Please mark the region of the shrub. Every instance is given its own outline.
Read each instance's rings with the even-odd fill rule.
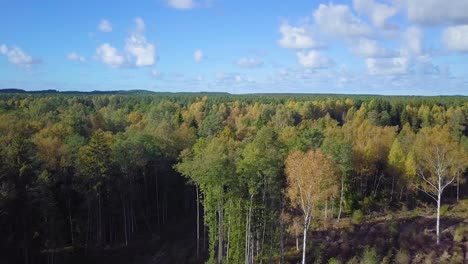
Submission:
[[[446,216],[449,210],[449,206],[447,205],[442,205],[440,208],[440,216]]]
[[[424,264],[432,264],[434,263],[434,259],[435,253],[434,251],[430,251],[430,253],[426,255],[426,258],[424,260]]]
[[[376,264],[380,263],[378,255],[375,249],[373,248],[366,248],[363,253],[361,264]]]
[[[363,222],[364,218],[363,212],[360,210],[355,210],[352,215],[352,223],[355,224],[359,224]]]
[[[450,261],[451,255],[446,251],[444,251],[442,255],[440,257],[438,263],[445,263],[443,264],[447,263],[447,264],[451,263]]]
[[[450,261],[452,261],[449,263],[464,263],[464,260],[463,251],[461,252],[454,252]]]
[[[391,263],[390,259],[392,259],[388,256],[386,256],[382,259],[381,264],[390,264]]]
[[[328,260],[328,264],[341,264],[341,261],[335,258],[331,258]]]
[[[399,250],[396,255],[395,258],[395,263],[400,264],[409,264],[411,259],[407,251],[403,250]]]
[[[467,235],[468,237],[468,225],[461,225],[457,227],[454,232],[454,236],[453,238],[455,242],[462,242]]]
[[[354,256],[354,257],[349,260],[348,260],[347,264],[359,264],[359,260],[358,257]]]
[[[397,223],[394,221],[390,221],[388,227],[390,235],[393,236],[397,235],[399,232],[398,233]]]

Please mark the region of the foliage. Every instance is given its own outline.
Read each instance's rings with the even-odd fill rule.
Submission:
[[[376,264],[380,263],[379,257],[375,248],[365,248],[362,257],[361,264]]]
[[[353,224],[361,224],[364,220],[364,215],[362,211],[358,209],[358,210],[353,211],[352,218],[351,220]]]
[[[466,155],[468,148],[468,105],[465,97],[393,97],[337,95],[231,95],[223,93],[153,93],[149,92],[63,93],[53,92],[19,93],[13,90],[0,94],[0,242],[1,250],[0,263],[43,262],[44,255],[70,247],[79,252],[127,245],[146,235],[162,236],[164,230],[173,225],[190,227],[189,221],[196,222],[198,199],[201,203],[199,210],[202,230],[206,224],[208,238],[199,229],[200,241],[207,241],[208,247],[200,249],[200,257],[208,255],[211,262],[250,263],[283,255],[289,237],[304,236],[304,220],[298,221],[299,217],[309,212],[308,222],[318,220],[329,205],[342,208],[344,217],[352,211],[351,221],[361,223],[367,214],[395,209],[401,204],[410,209],[427,201],[418,191],[431,191],[430,185],[421,176],[430,182],[439,176],[432,168],[437,148],[445,153],[444,178],[457,177],[447,187],[443,197],[466,198]],[[448,213],[463,215],[463,206],[458,205]],[[287,213],[291,221],[280,220]]]

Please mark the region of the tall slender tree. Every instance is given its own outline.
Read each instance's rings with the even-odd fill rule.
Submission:
[[[289,154],[286,160],[286,170],[288,186],[287,189],[287,195],[293,206],[301,211],[303,216],[303,237],[302,264],[306,263],[307,232],[313,218],[312,211],[319,203],[324,202],[337,194],[339,182],[339,168],[334,161],[319,150],[312,150],[305,153],[297,151]]]

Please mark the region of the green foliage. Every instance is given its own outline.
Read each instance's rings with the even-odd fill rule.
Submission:
[[[456,228],[454,232],[453,239],[456,242],[461,242],[465,240],[467,240],[468,236],[468,225],[466,224],[462,224]]]
[[[359,264],[360,262],[358,257],[356,256],[353,257],[349,260],[348,260],[347,264]]]
[[[395,256],[395,263],[398,264],[409,264],[411,262],[411,258],[408,252],[404,250],[398,250]]]
[[[380,263],[380,259],[378,255],[376,250],[373,248],[365,248],[362,257],[361,264],[376,264]]]
[[[362,211],[358,209],[358,210],[353,211],[352,218],[351,220],[353,224],[361,224],[364,220],[364,215]]]
[[[448,214],[449,210],[449,205],[448,205],[444,204],[446,205],[441,205],[440,210],[440,215],[442,216],[446,216]]]
[[[466,131],[468,107],[465,97],[391,97],[336,95],[231,95],[223,93],[178,94],[143,92],[70,93],[44,92],[32,94],[8,92],[0,95],[0,248],[12,249],[14,259],[5,263],[24,262],[23,252],[40,259],[34,262],[45,262],[40,256],[72,245],[81,252],[130,243],[144,234],[160,235],[160,231],[182,219],[193,220],[195,203],[192,186],[185,186],[186,182],[196,185],[201,193],[201,226],[206,224],[208,231],[208,253],[213,264],[217,261],[218,243],[222,244],[223,263],[244,263],[246,248],[255,252],[254,259],[268,261],[270,253],[276,261],[285,227],[279,219],[284,212],[295,213],[285,196],[286,181],[284,159],[291,150],[319,150],[338,165],[341,179],[333,185],[335,208],[342,193],[344,214],[358,208],[351,217],[354,224],[362,223],[366,214],[376,210],[381,211],[384,204],[410,204],[409,200],[419,202],[409,181],[417,178],[422,147],[414,148],[415,138],[422,134],[429,135],[426,146],[438,139],[437,133],[426,133],[433,127],[444,127],[444,135],[453,138],[452,145],[460,148],[461,161],[468,150]],[[451,215],[464,216],[467,211],[462,202],[449,211]],[[455,230],[454,241],[466,241],[466,233],[461,226]],[[461,255],[456,252],[449,252],[448,261],[456,261]],[[391,234],[397,234],[396,224],[389,224]],[[462,187],[467,175],[460,173]],[[413,211],[412,216],[420,215],[420,211]],[[185,248],[182,255],[191,254]]]
[[[341,264],[342,262],[338,259],[334,258],[330,258],[327,263],[330,264]]]

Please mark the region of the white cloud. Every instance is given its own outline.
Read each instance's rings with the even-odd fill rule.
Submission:
[[[67,59],[73,61],[85,62],[87,60],[84,57],[73,51],[73,52],[68,53],[67,55]]]
[[[204,54],[202,50],[199,49],[195,51],[193,55],[193,57],[195,61],[195,62],[199,63],[203,61],[204,57]]]
[[[146,26],[142,18],[138,17],[136,18],[135,19],[136,31],[142,33],[145,31],[146,27]]]
[[[327,4],[329,5],[320,4],[318,8],[314,11],[313,16],[316,23],[320,28],[324,32],[341,37],[347,38],[352,37],[366,36],[372,33],[372,31],[370,27],[353,14],[347,5],[334,5],[333,3]]]
[[[195,5],[196,5],[194,0],[168,0],[167,2],[170,7],[177,9],[183,9],[181,10],[191,9],[195,7]]]
[[[402,0],[403,7],[406,9],[408,18],[412,21],[426,25],[432,25],[452,23],[459,24],[468,22],[468,0]]]
[[[108,20],[104,19],[101,19],[100,24],[99,22],[98,29],[102,32],[111,32],[113,29],[111,24]]]
[[[313,50],[310,51],[306,53],[304,52],[300,52],[296,53],[299,62],[303,67],[308,68],[325,68],[330,66],[333,65],[333,61],[331,59],[317,51]]]
[[[156,53],[156,49],[154,45],[147,42],[145,36],[134,35],[127,38],[125,46],[125,51],[132,56],[135,61],[135,65],[139,67],[146,66],[150,66],[154,64],[155,60]],[[132,58],[129,59],[132,60]]]
[[[249,68],[255,68],[263,66],[263,61],[260,60],[255,58],[242,58],[237,61],[237,65],[242,67]]]
[[[41,63],[41,60],[34,58],[22,50],[21,48],[17,47],[8,48],[7,44],[2,44],[0,47],[0,53],[8,58],[8,61],[16,66],[28,68],[35,64]]]
[[[302,49],[317,48],[322,45],[314,39],[310,31],[303,27],[297,27],[291,26],[287,23],[282,23],[279,29],[280,33],[281,33],[282,37],[278,42],[281,47],[289,49]]]
[[[408,58],[402,57],[394,57],[392,58],[369,58],[365,60],[365,63],[367,68],[368,74],[373,75],[400,75],[405,74],[409,72],[410,64]]]
[[[141,67],[154,65],[156,56],[156,49],[154,44],[148,42],[143,34],[146,27],[144,22],[142,18],[137,17],[135,20],[135,31],[130,37],[126,39],[125,51],[127,54],[127,60],[132,63],[134,63],[136,67]]]
[[[104,63],[113,68],[116,68],[121,66],[125,63],[125,59],[124,56],[119,53],[118,50],[109,44],[108,43],[104,43],[96,49],[96,54],[99,60]]]
[[[393,16],[397,13],[397,8],[387,5],[380,3],[378,3],[373,0],[353,0],[353,7],[357,12],[365,14],[370,17],[371,21],[372,21],[373,25],[379,28],[384,28],[386,25],[386,20]]]
[[[463,52],[468,52],[468,25],[463,25],[459,26],[455,26],[449,27],[445,29],[442,35],[442,40],[445,45],[448,49],[452,51]]]
[[[8,48],[5,44],[1,44],[3,45],[0,45],[0,53],[4,55],[8,52]]]
[[[403,42],[402,53],[406,56],[418,56],[422,54],[423,52],[423,33],[421,29],[417,27],[413,26],[410,26],[403,34]]]
[[[392,56],[393,52],[379,45],[376,40],[369,39],[365,38],[360,38],[354,45],[351,50],[355,55],[367,58],[374,57],[385,57]]]
[[[129,58],[130,61],[135,60],[135,65],[140,67],[145,66],[152,66],[155,62],[155,53],[156,55],[155,46],[152,44],[147,42],[146,38],[142,35],[133,35],[126,39],[125,51],[130,55]]]
[[[135,20],[135,28],[130,36],[125,40],[124,55],[118,52],[116,48],[107,43],[102,44],[96,51],[98,59],[111,67],[116,68],[128,63],[133,64],[138,67],[155,65],[156,49],[154,44],[148,42],[144,36],[145,26],[143,19],[137,17]]]

